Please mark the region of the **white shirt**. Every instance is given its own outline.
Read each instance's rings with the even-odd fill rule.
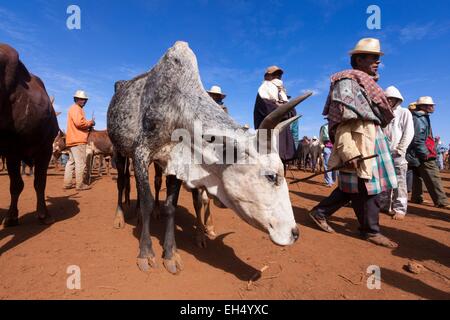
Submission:
[[[383,130],[385,134],[389,141],[389,145],[392,153],[396,162],[396,164],[399,160],[401,165],[407,163],[406,158],[405,160],[406,152],[414,137],[414,125],[412,115],[408,109],[398,106],[393,110],[395,117],[387,127]],[[396,155],[401,157],[396,161]]]
[[[289,101],[287,97],[286,89],[284,88],[283,83],[280,79],[274,79],[271,81],[264,81],[260,87],[258,91],[259,94],[261,98],[272,101],[282,103],[288,102]]]

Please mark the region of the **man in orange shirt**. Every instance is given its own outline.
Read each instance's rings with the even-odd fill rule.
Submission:
[[[70,108],[68,114],[68,120],[66,138],[66,144],[69,149],[70,156],[65,168],[64,183],[64,189],[73,189],[72,181],[73,173],[75,170],[76,184],[76,190],[79,191],[89,190],[90,189],[84,182],[84,173],[86,166],[86,148],[89,132],[96,124],[93,120],[88,121],[85,117],[85,114],[83,109],[89,99],[84,91],[77,91],[74,96],[74,103]]]

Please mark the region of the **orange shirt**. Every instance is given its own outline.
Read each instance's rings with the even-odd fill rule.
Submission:
[[[91,121],[86,120],[84,110],[78,104],[73,104],[70,108],[68,114],[68,120],[66,138],[66,143],[67,147],[73,147],[78,145],[87,144],[88,134],[89,136],[89,130],[91,126]]]

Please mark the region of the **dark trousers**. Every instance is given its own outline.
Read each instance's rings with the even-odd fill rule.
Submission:
[[[436,206],[443,206],[448,205],[448,200],[445,192],[442,186],[441,178],[440,177],[440,173],[435,160],[431,160],[422,163],[419,167],[413,168],[413,184],[411,200],[412,202],[419,203],[423,202],[423,183],[424,183],[433,201]]]
[[[407,177],[407,187],[408,193],[410,193],[412,192],[413,180],[413,175],[414,175],[413,171],[413,167],[408,166]]]
[[[379,220],[380,205],[379,200],[379,195],[368,195],[364,180],[359,179],[358,184],[358,189],[359,193],[355,194],[343,192],[338,188],[333,191],[330,196],[319,203],[314,209],[318,214],[325,218],[329,217],[346,204],[351,201],[352,206],[360,225],[360,231],[362,235],[372,235],[380,233]]]

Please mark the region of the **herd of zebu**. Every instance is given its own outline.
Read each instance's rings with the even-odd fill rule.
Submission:
[[[186,42],[177,42],[161,59],[153,69],[131,80],[116,82],[114,95],[109,106],[107,120],[107,132],[91,132],[93,153],[113,154],[118,174],[117,182],[118,194],[114,225],[118,229],[124,226],[123,196],[129,204],[130,176],[130,163],[133,163],[138,199],[137,206],[141,228],[137,264],[143,272],[157,264],[150,236],[151,215],[158,215],[159,195],[163,175],[166,175],[167,195],[163,209],[166,226],[163,257],[164,265],[169,272],[176,273],[182,268],[181,258],[177,252],[174,231],[174,218],[181,185],[191,190],[197,216],[198,242],[202,243],[202,235],[208,230],[209,203],[212,199],[217,205],[229,208],[249,224],[269,234],[272,241],[279,245],[292,245],[299,237],[299,230],[295,222],[283,165],[276,150],[277,133],[288,127],[296,118],[286,119],[287,113],[312,94],[306,94],[278,107],[273,113],[267,116],[255,134],[246,131],[220,108],[209,96],[203,87],[199,75],[196,58]],[[17,52],[8,45],[0,44],[0,157],[5,155],[10,179],[11,204],[4,222],[5,227],[15,226],[19,223],[17,203],[24,186],[19,170],[21,161],[35,167],[34,185],[37,196],[37,217],[42,223],[50,224],[55,221],[47,209],[44,195],[48,166],[54,150],[56,157],[64,148],[64,135],[59,129],[55,112],[42,81],[30,73],[20,60]],[[156,169],[155,185],[157,190],[155,199],[150,190],[148,169],[153,162]],[[195,123],[199,123],[202,134],[200,141],[196,140]],[[233,162],[220,161],[231,155]],[[199,154],[202,161],[193,161]],[[182,132],[174,138],[174,132]]]

